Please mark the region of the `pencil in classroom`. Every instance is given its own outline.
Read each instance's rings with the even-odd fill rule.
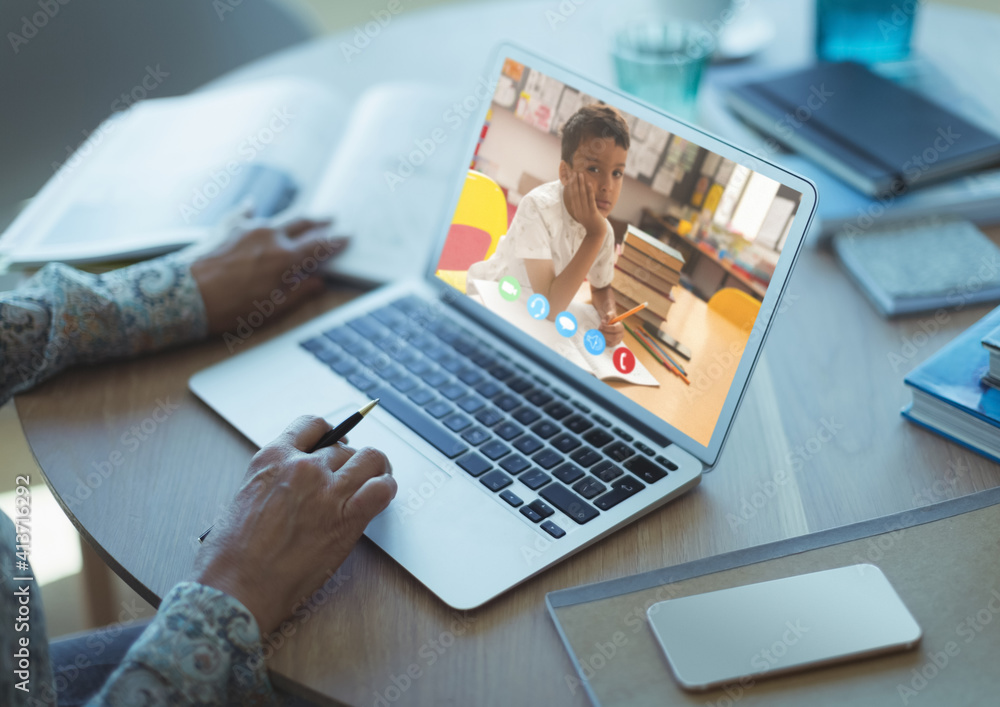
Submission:
[[[678,369],[682,374],[686,375],[685,369],[660,346],[653,337],[646,332],[639,330],[664,358]]]
[[[661,365],[670,370],[670,366],[661,358],[656,354],[633,332],[632,333],[636,340],[646,351],[652,355],[654,359]]]
[[[633,335],[637,341],[656,361],[670,372],[676,376],[681,377],[681,374],[661,357],[637,334],[633,333]]]
[[[641,311],[648,306],[648,302],[642,302],[635,307],[611,319],[607,324],[613,324],[621,322],[628,317]]]
[[[651,338],[643,332],[639,331],[638,336],[645,347],[652,354],[672,372],[683,380],[686,385],[690,385],[690,382],[685,373],[666,361],[655,352],[650,347],[655,345]]]
[[[659,363],[676,376],[680,378],[686,385],[690,385],[690,382],[685,375],[680,372],[655,352],[641,335],[626,325],[625,326],[626,330],[631,333],[638,343]]]

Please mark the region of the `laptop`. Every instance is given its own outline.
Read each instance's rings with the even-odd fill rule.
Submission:
[[[468,102],[467,161],[457,168],[447,212],[423,278],[386,285],[191,377],[189,389],[258,446],[270,442],[296,415],[317,414],[335,424],[374,397],[381,403],[349,436],[352,447],[375,446],[389,457],[398,486],[397,498],[368,527],[365,534],[446,604],[460,610],[475,608],[695,487],[719,457],[816,206],[817,194],[810,182],[651,107],[522,48],[504,44],[489,69],[482,100]],[[514,192],[525,174],[546,183],[558,178],[561,124],[580,107],[603,102],[617,109],[628,123],[631,140],[619,198],[609,217],[632,227],[616,263],[613,290],[621,287],[633,232],[652,212],[666,229],[703,239],[702,252],[727,250],[728,280],[737,279],[758,295],[727,292],[713,299],[724,283],[695,282],[691,291],[677,286],[664,293],[672,305],[658,328],[634,315],[623,343],[599,351],[590,329],[598,327],[585,283],[566,311],[542,316],[529,282],[470,282],[462,269],[483,258],[487,213],[526,202]],[[494,195],[470,210],[462,194],[472,180]]]

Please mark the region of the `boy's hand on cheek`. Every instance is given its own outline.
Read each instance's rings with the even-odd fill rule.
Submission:
[[[581,172],[573,172],[570,177],[570,181],[565,187],[567,209],[572,217],[578,222],[585,227],[587,237],[594,238],[603,238],[606,230],[605,219],[597,209],[596,198],[593,188]]]

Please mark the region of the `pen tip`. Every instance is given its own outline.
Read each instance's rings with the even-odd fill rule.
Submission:
[[[380,398],[376,398],[364,406],[359,411],[362,416],[366,416],[379,402]]]

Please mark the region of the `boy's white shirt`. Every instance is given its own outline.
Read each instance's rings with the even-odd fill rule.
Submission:
[[[559,275],[566,267],[581,245],[586,233],[584,226],[572,218],[565,206],[562,183],[558,180],[537,186],[523,197],[506,235],[502,236],[492,257],[472,265],[468,272],[468,279],[496,281],[511,275],[526,287],[530,282],[523,261],[527,259],[547,259],[552,261],[555,275]],[[592,287],[599,289],[611,285],[614,272],[614,235],[610,222],[605,218],[607,230],[599,252],[588,272],[587,279]]]

